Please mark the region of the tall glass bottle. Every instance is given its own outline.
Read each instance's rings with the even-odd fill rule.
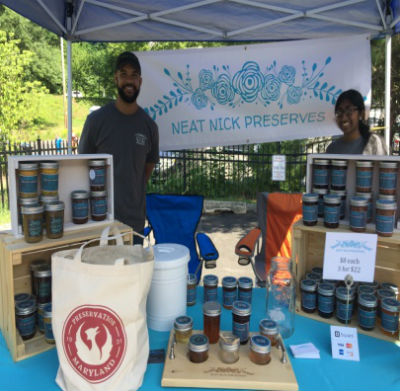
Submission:
[[[295,308],[296,288],[295,279],[292,273],[291,266],[291,259],[284,257],[278,256],[272,258],[270,271],[268,276],[266,304],[267,308],[267,317],[273,320],[277,323],[282,338],[288,338],[293,334],[294,330]]]

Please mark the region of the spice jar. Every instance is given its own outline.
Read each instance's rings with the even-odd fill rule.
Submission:
[[[44,327],[44,331],[45,341],[50,344],[54,344],[56,342],[55,341],[52,328],[52,305],[51,303],[47,303],[44,308],[43,317]]]
[[[323,282],[318,285],[318,313],[320,317],[326,318],[330,318],[333,316],[335,305],[335,285],[327,282]]]
[[[324,217],[324,195],[328,194],[328,190],[326,189],[313,188],[313,193],[318,194],[318,217]]]
[[[63,236],[64,220],[64,202],[60,201],[56,202],[45,204],[46,235],[48,238],[53,239],[59,238]]]
[[[196,294],[197,282],[197,278],[195,274],[191,273],[190,272],[187,276],[187,306],[193,306],[196,302]]]
[[[368,207],[368,200],[365,198],[356,196],[351,198],[350,203],[350,229],[355,232],[365,232],[366,228],[367,215]]]
[[[104,191],[106,188],[106,161],[103,159],[94,159],[88,162],[89,167],[89,171],[90,191]]]
[[[347,161],[345,160],[331,160],[331,189],[336,190],[345,190],[346,184],[347,165]]]
[[[225,276],[227,277],[223,277],[222,281],[223,295],[223,307],[227,309],[231,309],[232,308],[232,304],[237,298],[237,281],[235,277],[229,276]]]
[[[397,208],[396,203],[388,200],[384,200],[378,199],[376,202],[376,213],[375,217],[376,227],[376,232],[379,236],[388,237],[392,236],[395,223],[395,215]]]
[[[22,339],[27,340],[33,338],[35,334],[36,330],[36,304],[34,300],[30,300],[28,301],[20,302],[15,306],[16,322],[16,326],[19,332]]]
[[[272,320],[268,319],[262,319],[259,323],[259,330],[260,334],[266,337],[270,340],[271,344],[271,346],[276,346],[278,342],[279,335],[278,326],[276,322]]]
[[[317,306],[317,293],[316,295],[317,287],[317,281],[310,279],[305,279],[301,281],[301,285],[300,289],[301,293],[301,307],[303,311],[309,313],[313,313]]]
[[[188,343],[189,357],[190,361],[194,363],[201,363],[207,360],[208,358],[209,342],[207,336],[202,334],[193,334],[190,338]]]
[[[359,197],[367,199],[367,218],[366,222],[370,224],[373,220],[373,202],[372,193],[368,193],[356,192],[354,196]]]
[[[34,279],[35,291],[37,294],[37,303],[46,303],[51,302],[51,270],[49,266],[39,266],[34,272]]]
[[[331,194],[335,194],[339,196],[341,201],[340,206],[340,210],[339,219],[342,220],[345,218],[346,210],[346,191],[344,190],[331,190],[330,192]]]
[[[92,191],[90,194],[91,217],[93,221],[101,221],[106,219],[107,213],[107,202],[106,191]]]
[[[21,211],[21,208],[25,206],[38,206],[39,204],[39,198],[37,197],[33,197],[31,198],[19,198],[18,203],[18,224],[22,226],[22,232],[23,230],[23,219]]]
[[[372,189],[373,164],[372,161],[356,161],[356,192],[364,192],[371,193]]]
[[[18,169],[18,174],[19,194],[18,192],[20,198],[32,198],[38,196],[38,163],[30,162],[19,162]]]
[[[313,162],[313,187],[318,188],[328,189],[329,183],[329,160],[321,159],[315,159]]]
[[[252,299],[253,281],[251,278],[247,277],[239,277],[238,282],[238,300],[247,302],[251,304]]]
[[[353,310],[355,295],[355,290],[353,289],[348,290],[346,287],[338,287],[336,290],[336,317],[338,321],[345,324],[350,324]]]
[[[217,294],[218,278],[216,275],[208,274],[203,277],[204,295],[204,303],[208,301],[217,301]]]
[[[219,345],[220,349],[219,352],[219,356],[222,362],[228,364],[236,363],[239,359],[239,351],[240,343],[239,338],[228,332],[220,332]]]
[[[358,296],[358,320],[360,328],[367,331],[373,330],[375,326],[376,321],[377,305],[377,300],[376,295],[363,293]]]
[[[303,194],[302,199],[302,204],[303,224],[306,226],[313,226],[317,224],[318,216],[318,198],[319,198],[318,194],[314,193],[306,193],[308,194]]]
[[[391,336],[397,335],[399,327],[399,320],[400,302],[393,298],[384,298],[381,303],[381,328],[384,334]]]
[[[175,337],[177,342],[183,343],[187,343],[189,339],[192,334],[193,320],[190,316],[180,316],[175,319],[174,325],[175,335]]]
[[[250,344],[249,357],[252,362],[261,365],[265,365],[269,363],[271,359],[270,353],[271,349],[271,344],[270,340],[266,337],[261,335],[255,335],[250,338]]]
[[[37,292],[36,290],[37,286],[34,275],[34,271],[41,267],[45,266],[49,267],[47,261],[43,259],[38,259],[31,262],[29,268],[30,268],[31,282],[31,286],[32,294],[35,296],[37,296]]]
[[[383,161],[379,163],[379,194],[395,195],[397,186],[398,166],[398,162],[383,162]]]
[[[34,205],[30,206],[25,206],[21,207],[21,211],[23,220],[23,229],[25,241],[28,243],[35,243],[41,241],[43,236],[43,212],[44,208],[40,205]]]
[[[339,224],[340,209],[341,201],[339,196],[335,194],[325,194],[324,197],[324,226],[328,228],[338,228]]]
[[[47,196],[54,196],[58,195],[58,176],[59,178],[58,171],[59,163],[55,161],[50,161],[46,162],[40,162],[40,174],[41,194]]]
[[[89,193],[84,190],[76,190],[71,193],[72,207],[72,219],[74,224],[83,224],[88,221],[89,209]]]
[[[380,284],[380,286],[382,289],[389,290],[393,291],[395,295],[395,298],[398,299],[399,289],[397,285],[389,282],[384,282]]]
[[[248,302],[242,301],[234,301],[232,309],[232,319],[233,321],[232,326],[232,330],[233,334],[240,338],[240,344],[246,344],[249,338],[249,327],[251,311],[251,306]]]
[[[217,343],[219,338],[220,327],[221,307],[219,303],[214,301],[209,301],[203,304],[203,310],[204,334],[208,337],[210,345],[211,344]]]

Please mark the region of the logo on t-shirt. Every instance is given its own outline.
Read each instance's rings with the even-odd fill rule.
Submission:
[[[146,137],[144,134],[137,133],[136,136],[136,144],[143,146],[145,146],[147,138]]]

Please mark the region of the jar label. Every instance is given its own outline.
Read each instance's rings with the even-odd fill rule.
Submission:
[[[320,312],[327,313],[333,313],[334,307],[334,296],[326,296],[319,294],[318,297],[318,308]]]
[[[37,193],[37,175],[33,176],[20,176],[19,179],[19,189],[20,193]]]
[[[345,187],[346,183],[346,171],[344,168],[343,170],[339,169],[332,169],[331,185],[333,186],[340,187]]]
[[[40,219],[28,219],[28,236],[31,237],[40,237],[42,234],[43,221],[41,217]]]
[[[240,338],[240,342],[244,342],[248,340],[249,336],[249,322],[244,323],[240,323],[233,321],[232,330],[233,334]]]
[[[204,289],[204,302],[211,301],[217,301],[217,287],[213,288],[208,288]]]
[[[376,231],[382,233],[393,233],[394,223],[395,223],[394,219],[394,215],[390,216],[380,215],[382,214],[377,213],[376,216]]]
[[[41,177],[41,182],[42,190],[45,191],[49,191],[54,192],[58,191],[58,174],[43,174],[42,172]]]
[[[193,288],[188,288],[187,291],[187,303],[191,304],[196,302],[196,289],[195,287]]]
[[[318,207],[317,205],[305,205],[303,202],[303,220],[306,221],[312,222],[317,221]]]
[[[107,212],[107,200],[104,198],[100,198],[96,199],[91,199],[91,205],[92,215],[97,216],[102,216],[106,214]]]
[[[340,205],[334,206],[329,206],[325,205],[324,208],[324,221],[327,223],[337,223],[339,219],[340,207]]]
[[[384,311],[381,311],[381,325],[384,330],[387,331],[391,333],[395,333],[398,329],[398,325],[399,317],[395,315],[389,314]]]
[[[381,171],[379,175],[379,188],[385,190],[395,190],[397,185],[397,172],[383,172]]]
[[[365,211],[359,211],[351,210],[350,213],[350,225],[351,227],[360,228],[365,228],[366,224],[367,216],[367,212]]]
[[[350,320],[352,315],[353,309],[353,302],[351,301],[348,303],[343,303],[339,301],[337,301],[336,315],[338,318],[343,320],[346,321]]]
[[[89,210],[88,204],[88,200],[74,200],[74,203],[73,201],[72,206],[73,218],[87,218],[88,216],[88,208]]]
[[[231,291],[230,291],[223,289],[223,304],[227,306],[232,306],[233,301],[237,300],[236,299],[237,294],[236,289]]]
[[[305,308],[311,310],[317,309],[316,308],[316,300],[317,296],[316,293],[302,291],[301,294],[301,305]]]
[[[105,184],[105,168],[101,167],[97,168],[91,168],[89,172],[90,184],[92,186],[104,186]]]
[[[50,229],[50,233],[53,234],[59,234],[63,232],[63,217],[52,217],[49,219],[50,223],[49,227]]]
[[[360,326],[365,327],[363,328],[371,329],[375,327],[376,319],[376,310],[372,308],[371,309],[370,311],[365,310],[359,307],[358,310],[358,317]]]
[[[246,302],[251,304],[252,298],[252,289],[245,290],[241,289],[239,289],[238,294],[238,300]]]
[[[366,188],[370,188],[372,185],[372,170],[364,171],[357,170],[356,177],[356,183],[357,187]]]
[[[38,284],[38,292],[37,290],[38,301],[45,302],[49,302],[51,297],[51,278],[49,277],[45,277],[47,278],[42,278],[40,282]],[[47,299],[45,300],[42,299]]]
[[[314,168],[314,185],[319,186],[328,186],[328,169],[322,169]]]
[[[28,336],[34,333],[35,329],[36,321],[36,313],[32,313],[32,314],[23,318],[22,317],[17,315],[16,319],[16,323],[17,329],[18,329],[21,336]]]

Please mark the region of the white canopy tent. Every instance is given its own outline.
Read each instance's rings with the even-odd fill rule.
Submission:
[[[348,35],[353,34],[370,34],[372,38],[386,37],[385,134],[386,144],[390,144],[390,85],[391,37],[396,31],[396,26],[400,21],[400,0],[349,0],[345,1],[327,0],[250,0],[81,0],[0,0],[6,6],[67,40],[68,76],[68,141],[71,146],[72,126],[72,104],[71,43],[79,41],[191,41],[271,41],[305,39]]]

